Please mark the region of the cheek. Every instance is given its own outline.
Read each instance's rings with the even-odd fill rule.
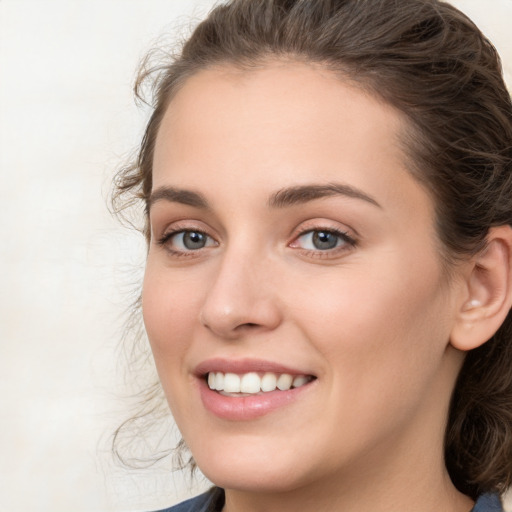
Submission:
[[[189,397],[190,387],[190,376],[187,372],[186,358],[198,317],[198,290],[188,282],[166,269],[156,265],[148,258],[142,293],[142,308],[144,323],[158,374],[165,396],[177,423],[182,423],[182,418],[193,417],[192,402]]]
[[[346,278],[337,282],[325,283],[314,292],[309,291],[308,302],[303,304],[302,329],[326,362],[325,377],[329,384],[332,403],[343,404],[330,412],[335,429],[345,429],[345,434],[355,442],[377,435],[373,430],[376,425],[381,425],[380,435],[396,431],[429,402],[429,395],[439,391],[437,382],[443,371],[443,360],[449,334],[445,300],[435,283],[437,274],[424,269],[423,277],[407,280],[400,278],[401,272],[392,275],[392,267],[388,266],[389,275],[371,271],[353,278]],[[350,425],[350,418],[358,418],[357,426]]]
[[[417,372],[433,372],[443,355],[449,336],[449,307],[442,287],[438,265],[411,265],[397,259],[382,266],[365,267],[365,272],[358,272],[353,269],[341,269],[335,279],[323,279],[314,286],[306,285],[307,293],[295,294],[304,298],[298,304],[297,318],[302,318],[302,328],[314,342],[325,358],[343,367],[343,373],[351,375],[353,383],[364,378],[371,380],[379,378],[387,380],[417,381]]]
[[[178,362],[180,352],[187,346],[187,335],[192,327],[194,319],[198,316],[197,307],[197,289],[182,279],[177,279],[168,271],[159,268],[148,258],[143,285],[142,298],[142,308],[144,323],[154,356],[157,367],[165,360],[172,360],[174,365]]]

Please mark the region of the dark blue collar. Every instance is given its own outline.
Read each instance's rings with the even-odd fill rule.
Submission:
[[[167,509],[159,512],[221,512],[224,503],[223,494],[222,489],[213,488],[208,492]],[[474,506],[471,512],[503,512],[501,501],[498,495],[489,493],[480,496]]]
[[[471,512],[503,512],[503,508],[499,496],[496,494],[487,493],[489,494],[484,494],[479,497],[474,507]]]

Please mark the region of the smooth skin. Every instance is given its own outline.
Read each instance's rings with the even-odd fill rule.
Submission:
[[[485,264],[498,270],[483,273],[476,257],[455,267],[448,278],[435,228],[434,205],[428,193],[409,172],[399,136],[408,126],[398,111],[317,66],[276,60],[247,72],[227,67],[204,70],[189,78],[172,100],[159,131],[155,149],[150,217],[151,235],[143,293],[144,320],[163,387],[176,422],[200,469],[216,484],[226,489],[226,512],[317,510],[353,512],[416,511],[469,512],[473,502],[454,488],[443,464],[443,438],[451,392],[466,351],[488,340],[510,307],[510,229],[497,227],[491,234]],[[253,358],[285,364],[317,378],[296,401],[252,421],[229,421],[216,417],[203,407],[198,390],[197,364],[213,357],[234,360]],[[298,187],[307,187],[307,194],[296,194]],[[326,195],[326,185],[338,187]]]

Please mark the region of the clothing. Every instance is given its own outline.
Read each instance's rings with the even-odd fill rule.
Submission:
[[[224,505],[224,494],[223,490],[217,487],[214,487],[207,492],[198,496],[185,501],[169,508],[157,512],[220,512]]]
[[[471,512],[503,512],[503,508],[499,496],[495,494],[485,494],[480,496]]]
[[[159,512],[221,512],[224,502],[224,496],[222,490],[215,488],[206,493]],[[503,512],[501,501],[498,495],[494,494],[485,494],[480,496],[471,512]]]

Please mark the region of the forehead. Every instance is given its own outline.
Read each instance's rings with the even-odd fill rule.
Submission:
[[[207,180],[235,179],[253,191],[264,181],[273,188],[309,182],[316,177],[325,181],[349,180],[352,185],[373,188],[377,186],[376,177],[391,182],[403,179],[407,172],[399,137],[407,124],[400,112],[320,66],[291,62],[274,62],[245,72],[228,66],[203,70],[189,78],[173,98],[160,126],[155,148],[153,172],[153,188],[167,184],[170,179],[175,186],[200,187]]]
[[[378,127],[390,134],[397,134],[406,121],[400,112],[346,79],[318,65],[291,61],[272,61],[258,67],[244,70],[227,65],[205,69],[191,76],[175,94],[164,117],[158,142],[171,143],[166,135],[187,134],[191,131],[198,135],[231,127],[235,118],[237,124],[246,130],[238,135],[255,135],[258,130],[270,129],[278,126],[295,138],[299,135],[311,136],[303,129],[314,123],[324,125],[325,129],[318,133],[318,138],[334,136],[335,132],[329,131],[334,121],[337,131],[352,132],[355,136],[369,136]],[[354,119],[359,116],[367,116],[367,122],[355,124]],[[232,138],[238,134],[231,133]]]

